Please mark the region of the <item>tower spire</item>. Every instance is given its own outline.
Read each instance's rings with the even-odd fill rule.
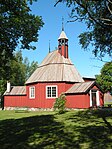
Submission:
[[[62,16],[62,31],[64,31],[64,18]]]
[[[49,54],[50,52],[50,39],[49,41]]]
[[[64,56],[64,58],[68,58],[68,39],[64,31],[64,27],[63,20],[64,20],[62,17],[62,30],[60,35],[58,39],[58,52],[62,55],[60,56]]]

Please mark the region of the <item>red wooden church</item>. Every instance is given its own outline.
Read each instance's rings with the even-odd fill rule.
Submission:
[[[68,39],[63,29],[58,39],[58,49],[48,54],[39,66],[25,83],[25,86],[10,86],[10,83],[7,84],[7,90],[4,94],[4,105],[5,109],[19,107],[23,107],[48,109],[52,109],[56,98],[62,93],[65,93],[66,97],[66,107],[69,108],[87,108],[99,106],[103,106],[103,94],[99,87],[94,80],[81,78],[81,76],[69,58],[68,53]]]

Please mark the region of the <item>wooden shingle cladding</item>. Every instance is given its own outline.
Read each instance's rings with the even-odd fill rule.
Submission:
[[[40,65],[31,76],[26,82],[26,84],[28,84],[38,82],[53,82],[57,81],[62,82],[84,82],[83,78],[81,76],[75,67],[71,62],[70,59],[66,58],[65,58],[58,53],[58,50],[57,50],[55,51],[54,51],[48,54],[47,56]]]
[[[92,87],[96,84],[95,81],[91,81],[89,82],[77,83],[72,86],[71,88],[66,91],[66,94],[78,94],[85,93]]]
[[[26,86],[13,86],[12,85],[11,90],[12,91],[8,92],[7,91],[3,94],[6,95],[26,95]]]

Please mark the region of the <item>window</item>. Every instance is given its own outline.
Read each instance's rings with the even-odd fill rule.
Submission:
[[[56,98],[57,96],[57,86],[46,86],[46,98]]]
[[[34,99],[35,97],[35,87],[33,86],[29,88],[29,95],[30,99]]]

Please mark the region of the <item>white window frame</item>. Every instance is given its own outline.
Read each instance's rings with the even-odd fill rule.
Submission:
[[[57,85],[47,85],[46,88],[46,98],[49,99],[53,98],[51,99],[56,98],[58,97],[58,90],[57,89],[58,89]],[[48,87],[52,87],[50,88],[56,87],[56,95],[54,98],[52,95],[52,88],[51,91],[51,97],[48,97]]]
[[[30,99],[34,99],[35,97],[35,86],[31,86],[30,88],[29,86],[29,97]]]

